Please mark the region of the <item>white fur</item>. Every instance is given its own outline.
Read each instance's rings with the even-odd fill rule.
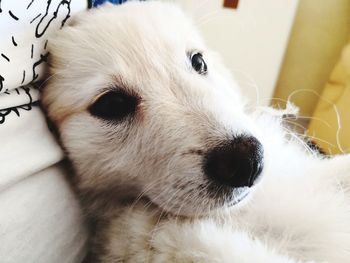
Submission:
[[[189,19],[176,6],[157,2],[128,3],[120,7],[106,6],[80,15],[51,42],[51,78],[43,94],[43,103],[50,117],[58,126],[61,140],[76,170],[78,193],[98,193],[115,188],[116,199],[128,194],[140,195],[133,205],[116,207],[111,204],[101,207],[95,199],[86,206],[91,215],[108,219],[109,224],[97,231],[104,237],[104,254],[98,256],[102,262],[328,262],[349,262],[350,256],[350,156],[342,156],[332,159],[323,159],[311,152],[297,136],[286,132],[274,111],[265,110],[247,113],[237,87],[215,54],[209,51]],[[202,156],[190,154],[191,150],[207,151],[222,141],[241,134],[253,135],[264,145],[265,166],[261,182],[251,189],[232,190],[232,195],[216,199],[209,196],[206,187],[208,182],[201,168]],[[131,122],[112,124],[91,116],[86,109],[100,93],[115,85],[141,97],[139,112]],[[191,69],[188,52],[200,50],[208,65],[208,76],[200,76]],[[242,194],[250,192],[247,198],[235,206],[229,205]]]

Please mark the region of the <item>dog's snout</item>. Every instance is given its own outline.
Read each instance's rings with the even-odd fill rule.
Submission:
[[[204,162],[204,171],[208,177],[222,185],[230,186],[235,188],[238,187],[251,187],[254,183],[254,182],[261,173],[263,168],[263,147],[259,141],[255,137],[249,136],[239,136],[209,151]]]

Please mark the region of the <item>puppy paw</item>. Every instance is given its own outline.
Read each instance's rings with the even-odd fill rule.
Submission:
[[[151,261],[156,263],[165,262],[173,262],[190,263],[194,262],[211,263],[230,263],[234,262],[247,263],[255,262],[256,263],[262,262],[279,263],[294,263],[299,262],[284,256],[278,255],[277,253],[260,242],[251,238],[245,233],[235,231],[229,226],[220,226],[211,220],[201,220],[190,223],[177,224],[171,223],[161,226],[150,242],[153,250],[153,257]]]

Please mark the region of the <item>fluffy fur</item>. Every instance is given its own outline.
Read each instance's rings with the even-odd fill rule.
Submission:
[[[93,262],[348,262],[350,257],[350,156],[323,159],[308,149],[298,137],[286,131],[275,111],[262,109],[247,113],[237,86],[215,54],[207,48],[190,20],[174,5],[157,2],[137,3],[133,2],[117,7],[109,5],[79,15],[50,42],[50,78],[43,92],[42,100],[49,117],[57,126],[61,142],[75,170],[74,182],[87,215],[96,225],[92,233],[91,252]],[[255,136],[263,144],[265,166],[261,181],[251,188],[229,189],[218,188],[216,194],[212,193],[211,183],[202,172],[203,155],[211,148],[230,138],[245,134]],[[131,119],[116,123],[110,122],[91,116],[87,109],[99,95],[115,85],[140,99],[136,115]],[[208,66],[208,75],[197,75],[191,67],[189,53],[201,51]]]

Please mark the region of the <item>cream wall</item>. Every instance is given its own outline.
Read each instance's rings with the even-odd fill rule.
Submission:
[[[240,0],[239,5],[237,10],[223,8],[223,0],[172,0],[183,6],[186,11],[191,14],[199,28],[202,32],[209,46],[219,52],[222,56],[225,63],[231,70],[246,94],[252,101],[256,101],[256,85],[259,89],[260,104],[268,104],[272,95],[279,72],[297,6],[298,0]]]
[[[275,97],[285,100],[290,94],[295,93],[291,99],[296,105],[300,107],[302,115],[311,116],[319,98],[316,94],[321,94],[323,88],[328,79],[331,72],[340,56],[341,50],[348,40],[350,33],[350,0],[301,0],[298,9],[284,61],[276,88]]]

